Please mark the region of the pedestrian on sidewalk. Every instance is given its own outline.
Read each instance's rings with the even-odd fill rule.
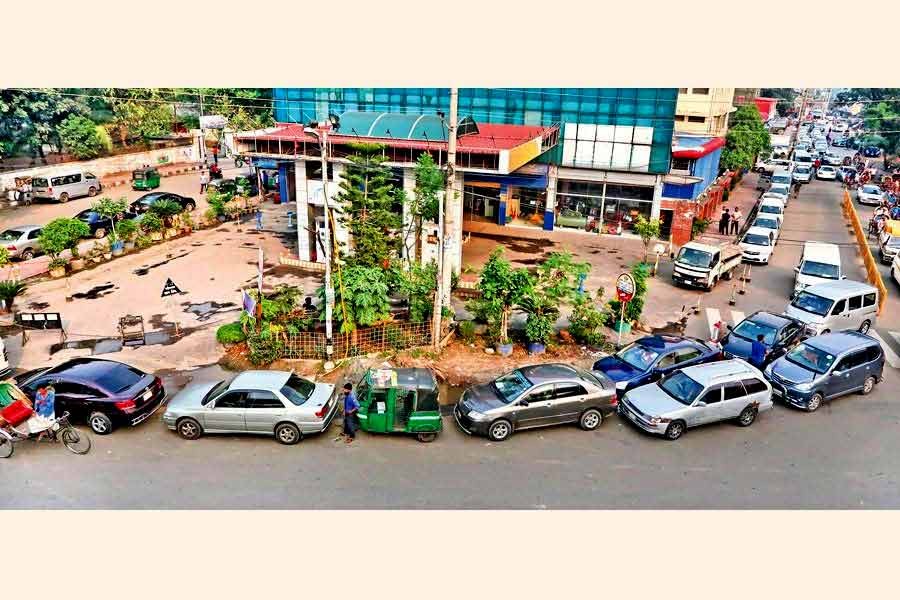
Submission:
[[[343,405],[343,410],[344,414],[343,419],[343,433],[346,443],[352,443],[355,438],[357,412],[359,408],[359,404],[353,391],[351,383],[347,382],[343,387],[344,398]]]
[[[740,225],[743,215],[739,207],[737,207],[731,217],[730,232],[734,235],[738,235],[740,230]]]
[[[720,218],[719,225],[719,235],[727,235],[730,221],[730,216],[729,209],[725,208],[722,213]]]
[[[200,193],[204,193],[207,189],[209,182],[209,173],[203,168],[200,173]]]

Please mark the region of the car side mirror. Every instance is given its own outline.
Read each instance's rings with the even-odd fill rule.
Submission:
[[[843,375],[843,371],[839,370],[836,370],[832,372],[831,375],[836,377],[839,376]]]
[[[700,400],[701,401],[697,401],[696,406],[697,407],[706,407],[707,405],[704,401]]]
[[[800,268],[801,267],[797,266],[794,268],[794,272],[799,274],[800,272]]]
[[[843,275],[839,278],[842,280],[846,279],[847,277],[844,275]]]
[[[527,400],[523,399],[524,400],[519,401],[518,405],[522,407],[527,407],[529,406],[529,402]]]

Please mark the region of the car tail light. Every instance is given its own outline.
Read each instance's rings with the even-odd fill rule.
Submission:
[[[613,396],[611,400],[611,406],[616,407],[618,404],[618,394],[617,394]]]
[[[320,410],[315,413],[316,417],[320,419],[324,417],[328,410],[329,406],[329,402],[326,402],[321,408]]]
[[[17,250],[16,246],[12,245],[6,247],[8,251],[12,252],[16,252]]]
[[[48,193],[52,194],[53,190],[53,188],[52,187],[48,187]]]
[[[116,407],[124,412],[129,412],[135,409],[136,407],[135,401],[132,399],[123,401],[115,402]]]

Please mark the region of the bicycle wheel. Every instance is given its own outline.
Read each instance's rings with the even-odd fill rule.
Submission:
[[[61,440],[67,449],[76,454],[83,455],[89,452],[92,444],[90,438],[87,434],[81,434],[73,427],[70,426],[63,429],[59,434]]]
[[[14,445],[11,439],[4,434],[0,433],[0,458],[4,459],[12,456],[14,452]]]

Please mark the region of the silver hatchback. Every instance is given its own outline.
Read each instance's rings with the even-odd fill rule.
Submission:
[[[313,382],[284,371],[247,371],[236,376],[232,380],[189,385],[171,400],[162,419],[169,429],[177,431],[183,438],[193,440],[205,433],[255,434],[273,436],[282,444],[296,444],[304,435],[318,433],[327,429],[336,414],[338,403],[333,385]]]
[[[735,420],[740,426],[750,426],[759,413],[772,409],[772,388],[759,370],[739,359],[734,359],[689,367],[675,371],[658,382],[642,386],[628,391],[618,405],[619,414],[647,432],[663,436],[671,440],[679,439],[687,428],[725,420]]]
[[[5,247],[11,258],[18,258],[22,260],[29,260],[41,252],[41,247],[39,239],[41,231],[41,226],[33,225],[27,225],[8,229],[0,233],[0,247]]]

